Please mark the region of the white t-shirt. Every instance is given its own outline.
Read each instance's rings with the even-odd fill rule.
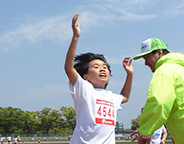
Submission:
[[[3,137],[2,137],[0,138],[1,140],[2,143],[5,138]]]
[[[167,131],[164,125],[163,124],[160,128],[155,131],[151,137],[151,140],[152,144],[160,144],[161,140],[161,137],[163,133],[167,132]]]
[[[103,89],[94,89],[93,85],[87,81],[83,79],[79,74],[78,78],[74,86],[70,83],[69,84],[70,89],[74,102],[74,104],[76,112],[76,126],[70,142],[72,144],[85,144],[89,143],[100,144],[115,144],[115,133],[114,129],[115,129],[117,110],[122,108],[120,107],[121,103],[123,99],[123,96],[119,94],[115,94],[110,91],[107,91]]]
[[[17,142],[18,138],[16,138],[18,137],[14,138],[14,142]]]
[[[7,137],[8,141],[11,141],[11,136],[9,136]]]

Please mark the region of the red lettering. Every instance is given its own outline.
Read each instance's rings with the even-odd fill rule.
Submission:
[[[100,106],[97,112],[97,115],[98,113],[101,117],[101,106]]]
[[[105,118],[106,114],[107,116],[106,107],[103,107],[103,115]]]
[[[111,117],[111,107],[108,112],[108,116]]]
[[[112,112],[112,117],[114,117],[114,108]]]

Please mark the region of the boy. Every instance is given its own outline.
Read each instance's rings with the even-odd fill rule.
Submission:
[[[70,142],[71,143],[86,143],[115,144],[115,131],[114,131],[116,120],[117,110],[121,108],[120,105],[128,101],[130,94],[133,76],[134,70],[131,64],[131,61],[129,57],[125,58],[123,62],[123,65],[127,73],[127,76],[125,84],[120,94],[115,94],[110,91],[106,91],[105,89],[108,83],[111,72],[110,67],[103,56],[104,55],[90,53],[82,54],[75,57],[75,55],[77,44],[80,34],[80,27],[79,23],[76,24],[79,14],[77,13],[73,18],[72,23],[73,33],[73,37],[66,56],[65,66],[65,70],[70,82],[69,86],[74,102],[76,113],[76,126]],[[74,61],[76,62],[74,66]]]

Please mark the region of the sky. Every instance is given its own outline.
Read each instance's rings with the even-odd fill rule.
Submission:
[[[79,13],[79,21],[81,29],[81,35],[78,44],[76,54],[90,52],[102,54],[107,58],[107,62],[111,65],[112,74],[107,89],[119,94],[125,82],[126,73],[122,65],[123,59],[127,56],[133,57],[141,52],[141,43],[148,38],[155,37],[159,38],[168,45],[168,49],[172,52],[179,52],[184,53],[184,0],[123,0],[30,0],[0,0],[0,106],[4,108],[10,106],[14,108],[19,108],[25,111],[40,111],[46,107],[58,110],[63,106],[74,107],[73,100],[70,94],[68,84],[68,79],[65,73],[64,68],[65,57],[73,34],[71,26],[72,18],[75,13]],[[118,112],[117,121],[123,123],[125,128],[131,128],[131,120],[136,118],[141,113],[141,109],[144,105],[146,101],[146,95],[153,72],[144,64],[143,58],[132,62],[135,71],[130,99],[126,104],[122,104],[122,110]]]

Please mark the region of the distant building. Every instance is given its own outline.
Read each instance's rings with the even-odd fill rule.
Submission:
[[[115,132],[116,134],[121,133],[121,134],[124,133],[124,127],[123,123],[117,122],[116,123]]]

